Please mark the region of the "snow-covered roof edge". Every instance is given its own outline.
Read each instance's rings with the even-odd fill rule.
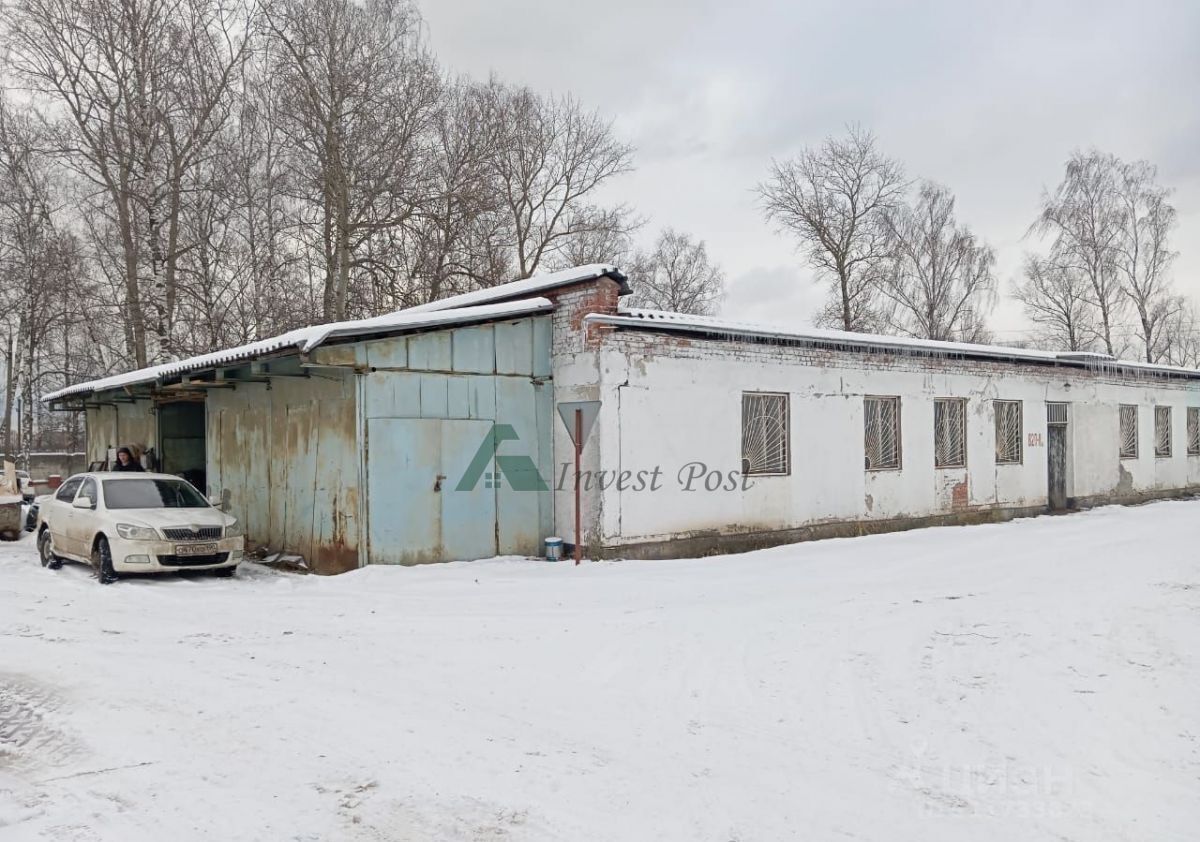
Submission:
[[[584,320],[620,326],[753,337],[757,338],[819,343],[891,350],[915,354],[935,354],[1004,360],[1045,362],[1086,367],[1107,366],[1164,373],[1200,379],[1200,370],[1182,367],[1119,360],[1108,355],[1088,352],[1060,352],[1002,346],[952,342],[819,329],[791,330],[769,325],[662,311],[628,308],[622,308],[618,315],[590,314]]]
[[[287,349],[294,349],[307,353],[331,339],[412,330],[466,322],[495,320],[546,311],[554,306],[547,298],[536,297],[434,312],[403,310],[377,317],[305,327],[253,343],[80,383],[42,396],[43,402],[85,393],[91,393],[153,382],[163,378],[253,359]]]
[[[556,288],[585,282],[609,276],[620,285],[620,295],[631,293],[627,277],[617,266],[610,264],[589,264],[556,272],[539,275],[457,295],[409,308],[402,312],[415,313],[430,312],[507,300],[544,292]]]

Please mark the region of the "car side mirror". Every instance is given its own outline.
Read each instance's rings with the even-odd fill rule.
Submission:
[[[216,508],[221,509],[222,499],[220,495],[210,495],[207,499],[210,505]]]
[[[82,496],[80,497],[76,497],[73,502],[73,507],[79,509],[92,509],[96,506],[90,497]]]

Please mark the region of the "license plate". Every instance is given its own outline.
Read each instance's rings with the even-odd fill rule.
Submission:
[[[179,556],[194,556],[215,554],[218,549],[218,543],[194,543],[192,544],[179,544],[175,546],[175,554]]]

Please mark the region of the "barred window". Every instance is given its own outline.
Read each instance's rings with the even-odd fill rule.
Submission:
[[[1134,405],[1119,405],[1120,440],[1120,459],[1138,459],[1138,407]]]
[[[866,470],[900,469],[901,465],[900,406],[900,397],[866,397],[864,403],[865,461]]]
[[[966,399],[947,398],[934,400],[934,425],[935,467],[940,468],[963,467],[966,461],[965,438],[966,432]]]
[[[1020,464],[1023,460],[1022,435],[1022,403],[1018,401],[997,400],[993,402],[995,422],[995,460],[997,464]]]
[[[1190,455],[1200,455],[1200,407],[1189,407],[1187,410],[1187,453]]]
[[[742,475],[785,475],[790,473],[789,434],[789,410],[788,395],[782,394],[746,392],[742,396]]]
[[[1161,458],[1170,457],[1172,452],[1171,441],[1171,408],[1167,406],[1155,406],[1155,456]]]

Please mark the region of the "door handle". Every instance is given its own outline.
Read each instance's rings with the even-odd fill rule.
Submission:
[[[436,476],[434,487],[433,490],[436,493],[440,493],[443,479],[447,479],[445,475],[440,475],[440,474]]]

